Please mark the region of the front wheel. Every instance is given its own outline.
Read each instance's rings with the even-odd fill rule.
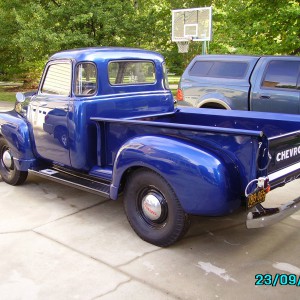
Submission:
[[[27,178],[28,172],[22,171],[17,170],[16,166],[15,166],[14,162],[9,145],[3,137],[0,137],[0,173],[3,180],[4,181],[9,184],[14,185],[20,185],[25,182],[26,178]]]
[[[124,193],[124,208],[129,222],[136,233],[144,240],[157,246],[166,247],[171,245],[181,238],[187,232],[190,222],[188,216],[183,210],[173,190],[167,182],[158,174],[150,170],[145,169],[141,169],[131,174],[126,185]]]

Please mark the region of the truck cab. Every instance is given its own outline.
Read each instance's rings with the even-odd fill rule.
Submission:
[[[251,89],[249,95],[249,100],[250,110],[255,111],[274,112],[279,113],[300,114],[300,57],[282,56],[265,56],[260,59],[254,69],[250,79],[251,85]]]
[[[118,117],[123,118],[137,115],[161,113],[173,111],[174,107],[171,93],[168,86],[163,57],[158,54],[153,54],[140,50],[112,48],[89,49],[66,51],[55,54],[49,60],[45,67],[37,92],[21,105],[20,110],[32,127],[32,137],[34,137],[34,153],[39,157],[66,166],[87,171],[97,164],[96,152],[97,130],[94,122],[90,121],[90,116],[107,117]],[[103,156],[100,160],[112,159]]]

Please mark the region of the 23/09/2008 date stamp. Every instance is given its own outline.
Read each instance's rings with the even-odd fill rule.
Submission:
[[[256,274],[255,277],[256,280],[255,285],[258,286],[263,286],[261,285],[270,286],[275,286],[280,285],[285,286],[287,285],[300,287],[300,276],[298,276],[294,274],[278,274],[278,273],[274,275],[268,274]]]

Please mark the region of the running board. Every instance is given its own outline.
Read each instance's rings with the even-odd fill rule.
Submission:
[[[96,194],[109,199],[110,186],[109,184],[100,182],[94,180],[73,175],[72,174],[52,169],[43,169],[41,170],[27,170],[32,174],[60,183],[64,184],[68,186],[72,187],[86,191]]]

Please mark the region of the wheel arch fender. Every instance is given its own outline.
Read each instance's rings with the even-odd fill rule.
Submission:
[[[223,93],[217,92],[210,92],[201,96],[198,103],[198,108],[204,107],[210,104],[214,105],[221,106],[225,109],[229,110],[233,109],[231,107],[231,100],[226,97]]]
[[[30,131],[28,123],[19,115],[14,111],[9,112],[0,113],[0,134],[7,142],[9,146],[16,165],[17,169],[22,171],[26,171],[34,164],[36,159],[32,150],[32,142],[30,138]]]
[[[219,108],[223,108],[227,110],[231,110],[231,108],[227,102],[222,99],[210,98],[206,98],[208,99],[201,100],[201,101],[198,107],[201,108],[215,108],[215,107]]]
[[[117,153],[113,169],[113,178],[111,186],[110,195],[112,199],[117,199],[120,187],[129,172],[141,167],[151,169],[163,177],[170,185],[176,194],[185,212],[192,214],[205,215],[223,215],[233,211],[240,206],[240,181],[238,177],[238,173],[232,162],[217,156],[216,154],[207,149],[203,149],[199,146],[176,138],[157,136],[144,136],[131,139],[124,144]]]

